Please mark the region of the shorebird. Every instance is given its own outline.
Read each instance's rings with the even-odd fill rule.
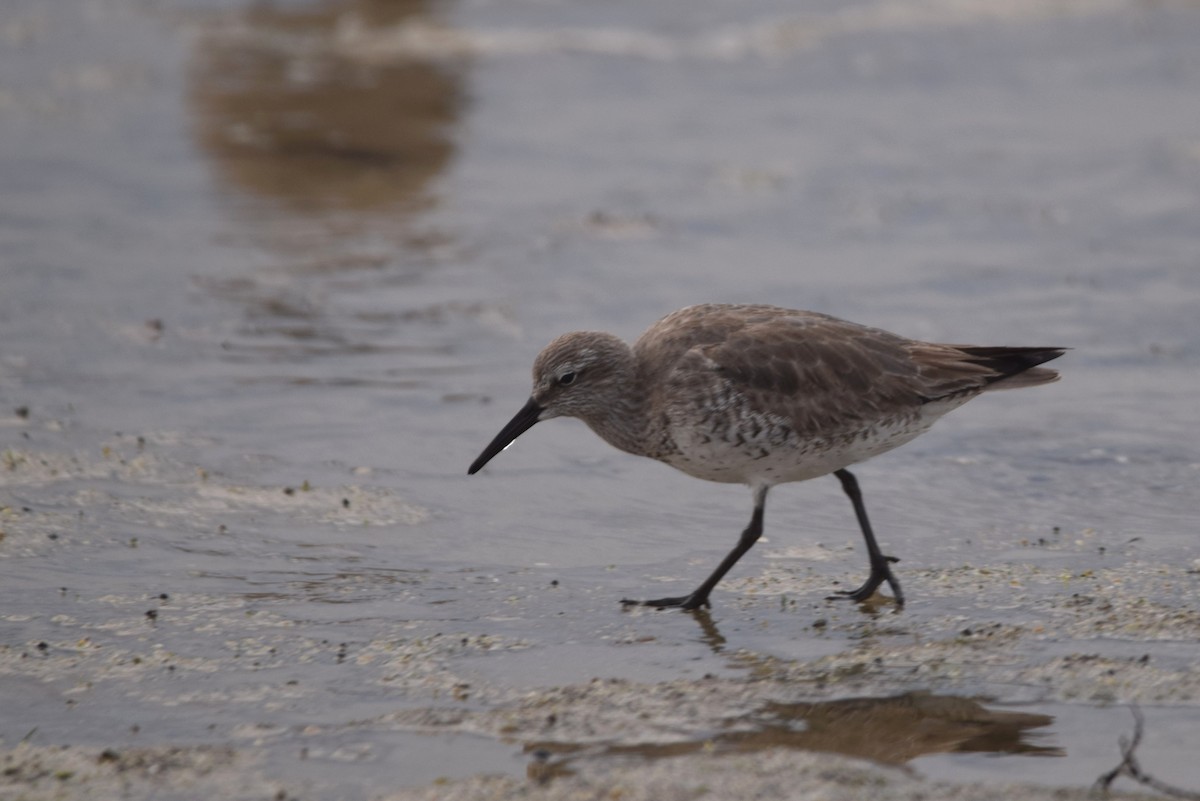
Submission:
[[[890,566],[899,559],[882,554],[870,525],[857,479],[845,468],[895,448],[926,432],[937,419],[987,390],[1035,386],[1057,380],[1058,372],[1038,365],[1063,355],[1065,347],[987,347],[923,342],[815,312],[760,305],[705,304],[683,308],[657,321],[631,346],[612,334],[588,331],[568,333],[553,340],[534,360],[532,396],[468,468],[473,475],[535,423],[561,416],[581,418],[601,438],[622,451],[659,460],[699,479],[748,485],[753,494],[753,516],[733,549],[700,586],[688,595],[622,603],[691,609],[709,606],[712,589],[762,535],[766,494],[776,485],[834,474],[852,504],[869,556],[869,577],[858,589],[838,591],[831,597],[865,601],[886,581],[898,607],[905,603],[902,589]]]

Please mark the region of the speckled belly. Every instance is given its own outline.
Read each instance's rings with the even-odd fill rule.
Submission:
[[[828,436],[802,436],[782,421],[763,419],[751,420],[735,426],[675,426],[672,433],[678,451],[661,458],[665,462],[692,476],[717,482],[769,485],[806,480],[827,474],[900,446],[927,430],[934,420],[915,415],[848,432],[835,432]]]

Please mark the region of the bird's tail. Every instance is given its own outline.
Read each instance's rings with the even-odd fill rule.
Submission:
[[[955,346],[968,356],[967,361],[983,366],[994,374],[987,381],[987,389],[1013,389],[1040,385],[1058,380],[1059,372],[1038,365],[1062,356],[1068,348],[1054,347],[1023,347]]]

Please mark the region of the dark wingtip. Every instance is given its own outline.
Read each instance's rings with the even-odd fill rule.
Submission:
[[[970,346],[959,348],[971,357],[971,361],[984,365],[996,373],[990,381],[1000,381],[1010,378],[1063,355],[1070,348],[1058,347],[985,347]]]

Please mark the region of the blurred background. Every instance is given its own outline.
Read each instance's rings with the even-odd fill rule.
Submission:
[[[832,479],[776,491],[764,543],[738,571],[752,578],[770,561],[812,578],[799,612],[781,613],[777,594],[737,607],[745,584],[714,597],[724,648],[686,619],[623,617],[617,599],[689,590],[731,545],[751,510],[744,488],[708,485],[612,450],[574,420],[541,425],[470,480],[465,468],[528,396],[531,359],[552,336],[575,328],[607,330],[631,339],[664,313],[694,302],[765,302],[826,312],[919,339],[987,344],[1070,346],[1059,385],[979,400],[912,445],[863,467],[859,475],[883,544],[910,571],[969,562],[1075,559],[1130,550],[1169,565],[1195,559],[1196,399],[1200,390],[1200,5],[1182,0],[909,0],[690,2],[524,0],[5,0],[0,16],[0,531],[5,744],[17,742],[34,724],[49,742],[93,744],[133,721],[169,740],[225,740],[253,720],[291,748],[290,727],[418,703],[465,680],[503,691],[608,676],[660,679],[738,672],[721,650],[806,659],[846,644],[798,636],[814,616],[853,621],[856,609],[826,610],[822,590],[862,579],[851,510]],[[420,783],[476,765],[522,770],[511,746],[491,741],[421,746],[394,734],[335,731],[328,745],[394,766],[386,781]],[[341,666],[409,637],[458,632],[514,645],[508,655],[442,654],[430,663],[459,677],[409,679]],[[990,614],[991,599],[932,600],[915,572],[900,574],[917,614]],[[156,688],[167,667],[205,688],[169,710]],[[640,625],[655,629],[645,648],[619,648]],[[1022,543],[1057,537],[1063,548],[1032,555]],[[34,667],[21,656],[42,641],[51,655]]]

